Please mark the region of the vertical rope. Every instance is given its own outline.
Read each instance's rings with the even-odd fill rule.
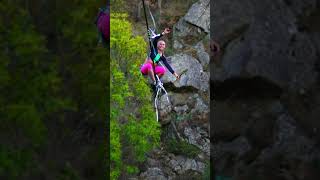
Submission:
[[[147,33],[149,29],[147,18],[145,6],[144,0],[142,0],[144,12],[147,29]],[[155,64],[152,59],[153,65],[153,70],[155,81],[157,82],[155,70]],[[148,37],[149,41],[150,51],[152,51],[152,45],[151,40],[148,32]]]

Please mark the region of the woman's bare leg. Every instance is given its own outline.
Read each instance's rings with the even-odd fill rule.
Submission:
[[[152,69],[148,71],[148,73],[154,83],[156,81],[155,78],[153,70]]]

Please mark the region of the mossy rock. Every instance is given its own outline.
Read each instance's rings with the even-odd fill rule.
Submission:
[[[170,139],[166,141],[166,148],[168,152],[178,155],[182,155],[186,156],[190,158],[194,158],[202,151],[199,148],[194,145],[190,144],[185,141],[178,141],[175,139]]]

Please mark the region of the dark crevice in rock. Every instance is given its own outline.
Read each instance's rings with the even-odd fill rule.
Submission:
[[[255,76],[257,77],[247,78],[231,78],[223,81],[219,81],[211,82],[211,86],[210,90],[212,95],[214,96],[211,96],[214,100],[221,101],[232,99],[238,99],[259,98],[263,99],[276,98],[280,98],[281,95],[283,91],[280,87],[266,79],[261,77]]]
[[[285,4],[290,7],[291,5],[292,7],[292,4],[291,0],[284,0]]]
[[[191,27],[198,28],[202,31],[200,32],[203,33],[208,34],[204,31],[206,30],[202,27],[198,26],[197,25],[192,23],[188,21],[186,21],[184,22],[190,26]]]
[[[174,86],[174,84],[172,83],[164,83],[164,85],[163,85],[167,91],[167,92],[171,91],[169,92],[180,93],[197,93],[198,91],[199,90],[194,87],[192,86],[187,86],[179,87],[179,88]]]

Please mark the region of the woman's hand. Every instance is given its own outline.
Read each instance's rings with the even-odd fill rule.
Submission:
[[[180,76],[176,73],[174,73],[174,76],[178,79],[180,79]]]

